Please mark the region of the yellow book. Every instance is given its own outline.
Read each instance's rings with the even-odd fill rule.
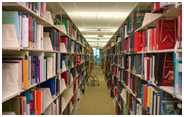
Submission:
[[[148,90],[147,103],[147,107],[150,107],[150,90],[151,92],[150,86],[148,86]]]
[[[28,60],[24,59],[23,62],[23,89],[27,89],[29,87],[30,83],[28,79]]]

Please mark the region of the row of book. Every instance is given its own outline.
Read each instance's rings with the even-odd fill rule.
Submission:
[[[14,98],[4,103],[3,104],[3,112],[14,112],[14,114],[18,114],[19,115],[24,114],[22,115],[33,114],[40,114],[44,112],[44,111],[49,105],[52,101],[53,97],[57,95],[57,88],[61,88],[59,87],[57,87],[56,80],[57,79],[53,79],[49,80],[40,85],[38,88],[31,90],[25,92],[21,94],[21,95]],[[13,105],[15,106],[12,106]]]
[[[147,29],[143,31],[136,31],[136,29],[141,27],[143,24],[143,20],[145,16],[146,18],[146,13],[150,13],[151,9],[147,7],[143,8],[145,7],[139,8],[141,7],[136,8],[129,16],[126,20],[126,21],[120,28],[117,33],[116,42],[121,42],[121,51],[132,51],[136,52],[154,50],[173,49],[179,42],[181,46],[181,41],[182,33],[181,35],[182,27],[181,29],[182,24],[181,17],[182,12],[181,9],[181,5],[178,5],[176,9],[177,9],[177,16],[173,18],[167,19],[168,18],[163,19],[163,18],[158,20],[154,22],[154,25],[152,25]],[[170,5],[176,4],[178,3],[163,3],[164,5],[162,6],[168,6],[164,11],[164,12],[168,10],[171,6],[171,8],[175,7]],[[153,7],[156,4],[163,4],[161,3],[153,3]]]
[[[177,24],[177,20],[175,19],[171,20],[167,19],[163,19],[156,22],[156,26],[157,27],[148,29],[145,31],[143,31],[131,33],[130,34],[128,38],[122,40],[122,44],[121,49],[123,51],[131,51],[138,52],[142,51],[159,50],[170,49],[174,49],[175,46],[178,39],[177,36],[177,32],[176,28],[180,26],[175,25]]]
[[[138,6],[128,17],[127,19],[119,29],[117,32],[116,42],[115,46],[108,46],[111,44],[106,45],[107,49],[104,50],[105,70],[105,74],[107,81],[107,85],[110,90],[111,94],[115,101],[117,114],[135,114],[164,115],[172,115],[176,114],[177,115],[182,113],[182,109],[181,105],[182,101],[182,70],[182,52],[173,51],[169,52],[157,53],[158,50],[176,49],[181,48],[181,5],[176,7],[172,5],[176,3],[174,3],[167,5],[164,3],[151,3],[151,7]],[[159,19],[154,22],[150,27],[142,31],[135,31],[143,25],[143,20],[147,13],[164,13],[172,8],[178,11],[175,17],[170,19]],[[156,4],[161,5],[158,11],[154,11],[152,6]],[[140,52],[140,54],[130,53],[122,53],[122,51],[129,52]],[[152,51],[153,49],[156,53],[144,53],[144,51]]]
[[[76,53],[84,53],[85,51],[85,49],[79,44],[74,42],[73,40],[69,39],[70,38],[66,36],[62,36],[61,44],[61,48],[60,49],[62,50],[59,50],[63,52]]]
[[[141,115],[141,114],[148,115],[176,115],[181,114],[181,102],[172,98],[171,96],[161,91],[156,90],[154,87],[147,85],[143,85],[143,89],[142,92],[143,96],[139,98],[135,99],[137,98],[135,97],[131,94],[129,92],[126,88],[122,88],[121,92],[120,93],[116,98],[116,112],[119,114],[123,114],[128,115],[126,114]],[[141,101],[138,101],[139,100]]]
[[[23,115],[21,114],[27,115],[32,114],[57,114],[62,112],[66,109],[60,109],[63,108],[63,105],[67,106],[70,101],[68,103],[68,99],[66,98],[70,98],[73,100],[71,100],[73,104],[77,102],[78,98],[77,96],[78,96],[77,92],[80,85],[80,80],[84,77],[86,77],[86,73],[84,74],[85,68],[84,70],[83,66],[77,66],[79,67],[73,69],[70,71],[65,72],[55,78],[51,79],[49,79],[46,81],[38,85],[36,88],[28,90],[28,91],[21,93],[21,95],[13,98],[3,103],[3,113],[6,114],[14,114]],[[64,97],[55,99],[55,97],[61,94],[67,90],[69,90],[67,88],[71,87],[72,89],[73,94],[75,94],[74,96],[70,95],[67,93],[66,92],[67,95],[66,96],[73,96],[71,97]],[[56,101],[60,99],[61,101],[62,102],[58,102]],[[63,96],[65,96],[66,95],[64,93]],[[15,106],[10,106],[13,104]],[[60,103],[59,105],[57,104]],[[59,108],[59,112],[58,110]]]
[[[43,17],[45,15],[46,11],[47,4],[44,2],[21,2],[20,4],[25,6],[36,13],[38,15]]]
[[[178,100],[174,98],[170,95],[163,91],[159,90],[148,83],[148,84],[135,78],[132,78],[132,80],[135,80],[133,85],[130,86],[130,84],[125,83],[118,79],[111,76],[108,77],[112,77],[111,82],[109,86],[111,87],[111,96],[113,96],[115,101],[116,109],[116,113],[119,114],[131,114],[135,115],[136,114],[141,115],[139,114],[157,115],[175,115],[181,114],[181,101]]]
[[[67,52],[74,53],[84,53],[85,49],[79,44],[70,39],[66,36],[62,36],[61,32],[54,29],[53,28],[43,27],[43,25],[39,24],[37,20],[33,17],[28,15],[28,14],[16,11],[3,11],[3,35],[3,48],[7,48],[16,49],[24,48],[41,49],[48,50],[52,51],[55,50],[67,53]],[[11,33],[11,34],[8,33],[12,32]],[[12,37],[13,35],[13,39]]]
[[[69,34],[72,38],[76,40],[77,38],[77,29],[76,28],[68,18],[68,17],[64,15],[56,14],[54,20],[54,24],[62,28],[65,33]]]
[[[182,83],[181,85],[182,80],[181,69],[182,71],[182,66],[181,53],[162,53],[164,54],[152,55],[148,56],[144,55],[124,56],[123,57],[119,56],[115,56],[115,57],[111,59],[111,61],[114,60],[115,62],[116,63],[112,63],[109,70],[113,73],[111,74],[117,78],[121,78],[125,77],[125,80],[123,81],[127,82],[127,86],[130,78],[136,76],[140,77],[146,81],[150,81],[155,84],[159,86],[167,86],[174,87],[174,91],[176,95],[180,95],[181,97],[182,87]]]
[[[16,91],[20,91],[20,90],[29,88],[31,86],[39,83],[49,79],[55,76],[56,74],[55,69],[56,71],[56,67],[55,54],[49,57],[45,56],[42,54],[38,56],[32,55],[19,56],[15,57],[16,56],[10,57],[3,57],[3,61],[2,65],[3,65],[2,69],[3,85],[3,97],[8,97],[6,96],[10,95]],[[11,82],[8,81],[14,81],[14,82],[13,86]],[[13,87],[14,85],[14,89]]]
[[[145,81],[152,83],[158,86],[164,86],[169,87],[167,88],[173,87],[173,91],[171,88],[172,95],[171,95],[166,92],[162,90],[155,89],[154,86],[152,85],[149,86],[160,92],[167,94],[163,97],[170,95],[169,96],[172,100],[169,101],[174,102],[170,105],[180,105],[180,102],[177,98],[176,100],[171,96],[173,95],[180,96],[182,95],[182,83],[181,85],[182,80],[182,76],[181,67],[182,63],[181,58],[181,54],[180,52],[178,53],[161,53],[153,55],[141,55],[143,54],[130,56],[128,55],[113,55],[107,56],[106,71],[106,77],[108,77],[108,85],[114,94],[112,95],[117,96],[120,91],[121,88],[117,87],[118,83],[119,82],[123,83],[130,89],[131,89],[134,94],[133,98],[135,95],[143,100],[145,100],[143,97],[144,87],[142,86],[146,83]],[[156,113],[152,111],[151,113],[144,110],[141,110],[137,108],[139,107],[134,107],[134,109],[136,108],[140,111],[139,112],[133,111],[136,112],[131,114],[136,114],[141,112],[141,114],[180,114],[181,112],[181,108],[177,110],[178,107],[174,106],[172,106],[172,110],[169,110],[167,106],[163,106],[166,105],[163,100],[163,103],[162,110],[160,110]],[[120,108],[122,109],[121,114],[129,114],[127,113],[122,113],[122,111],[125,111],[123,107],[118,105],[122,102],[118,101],[116,105],[117,107],[117,111],[120,112]],[[132,104],[132,106],[136,105],[140,107],[140,104]],[[168,106],[171,104],[167,102]],[[155,108],[152,104],[153,107],[150,108]],[[143,79],[145,80],[140,80]],[[156,101],[151,101],[154,102]]]
[[[177,23],[176,19],[172,20],[164,19],[156,22],[156,26],[155,28],[151,28],[145,31],[141,32],[135,32],[134,35],[134,49],[132,49],[136,52],[143,51],[155,50],[172,49],[174,48],[176,43],[177,37],[177,29],[176,25]]]
[[[76,27],[70,20],[66,15],[56,14],[55,13],[54,20],[54,24],[56,25],[60,28],[66,33],[72,37],[72,39],[73,39],[82,43],[86,42],[84,40],[84,39],[79,32]]]
[[[70,69],[66,67],[66,66],[72,65],[70,64],[76,61],[75,65],[74,63],[75,66],[80,64],[81,63],[74,59],[70,59],[69,56],[65,56],[68,57],[63,59],[64,56],[59,54],[60,57],[61,55],[61,68],[58,68],[58,64],[55,64],[59,61],[57,61],[58,57],[56,57],[56,54],[52,54],[51,56],[45,56],[45,58],[43,54],[39,55],[29,55],[13,57],[4,57],[3,60],[2,74],[3,80],[3,97],[8,97],[6,96],[10,95],[16,91],[18,92],[23,89],[26,89],[32,86],[33,85],[40,83],[56,76],[57,72],[61,70],[61,71],[65,73],[61,74],[63,75],[68,72],[71,74],[69,71],[70,71]],[[76,68],[73,66],[73,69],[71,69],[72,72],[74,77],[78,75]],[[14,85],[10,82],[8,81],[13,81]],[[12,86],[16,86],[13,89]],[[66,61],[71,61],[67,63]],[[66,79],[70,79],[68,78],[66,77]]]
[[[3,37],[3,48],[19,49],[22,48],[33,48],[37,49],[54,50],[59,50],[60,38],[60,33],[57,31],[53,29],[54,30],[48,30],[48,28],[44,28],[43,25],[39,24],[37,20],[33,17],[25,13],[16,11],[3,11],[3,29],[2,33]],[[12,32],[11,33],[11,34],[8,33]]]

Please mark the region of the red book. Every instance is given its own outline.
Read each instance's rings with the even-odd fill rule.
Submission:
[[[35,90],[35,113],[36,115],[40,115],[42,112],[42,92],[39,90]]]
[[[33,35],[32,26],[32,17],[30,16],[28,17],[29,27],[29,48],[33,47],[32,46]]]
[[[157,41],[156,39],[157,43],[157,48],[158,50],[167,49],[173,49],[175,45],[176,39],[176,20],[167,20],[163,19],[158,21],[157,21],[156,26],[156,30],[157,38],[156,36]]]
[[[174,70],[173,59],[172,54],[165,54],[163,58],[162,74],[162,76],[159,84],[161,85],[159,86],[173,86],[174,78]]]
[[[159,12],[160,10],[160,2],[154,2],[152,6],[152,12]]]
[[[147,98],[148,94],[148,86],[146,85],[144,85],[144,94],[143,107],[145,110],[147,107],[147,103],[148,99],[147,101],[148,96]]]
[[[178,15],[178,39],[181,40],[182,38],[182,7],[180,5]]]
[[[137,52],[141,51],[142,50],[141,46],[142,42],[142,32],[135,32],[134,35],[134,51]]]
[[[150,45],[152,50],[155,50],[156,48],[156,28],[152,28],[154,29],[151,29],[151,36],[150,40],[151,44]]]
[[[146,36],[146,31],[143,31],[142,34],[142,38],[141,51],[144,51],[145,50],[147,37]]]

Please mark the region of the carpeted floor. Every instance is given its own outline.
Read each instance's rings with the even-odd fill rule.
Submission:
[[[115,114],[115,112],[113,100],[110,96],[109,90],[108,90],[104,79],[104,75],[100,67],[95,67],[93,74],[94,73],[96,73],[96,75],[94,75],[95,78],[99,80],[99,86],[91,86],[91,85],[86,87],[85,95],[81,94],[80,102],[78,103],[76,108],[73,114],[78,115],[111,115]],[[92,83],[90,82],[89,82],[90,84]]]

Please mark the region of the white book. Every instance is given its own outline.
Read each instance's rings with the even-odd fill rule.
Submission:
[[[144,58],[144,79],[147,80],[147,58]]]
[[[150,45],[151,41],[150,43],[151,35],[151,29],[148,29],[147,32],[147,51],[151,50],[150,49]]]
[[[52,57],[48,57],[47,60],[47,79],[51,78],[53,76],[52,71],[52,65],[53,67],[52,63],[53,65],[52,61]]]
[[[40,82],[44,81],[44,75],[43,77],[44,71],[44,54],[43,53],[39,56],[40,64]]]
[[[56,73],[56,65],[55,67],[56,63],[56,55],[55,53],[52,57],[52,75],[53,77]]]
[[[4,100],[9,97],[10,97],[19,92],[20,92],[20,88],[19,90],[20,87],[18,86],[19,84],[19,80],[22,78],[19,78],[19,63],[3,63],[2,66],[2,99]]]
[[[22,28],[21,26],[22,30],[21,34],[22,36],[21,35],[22,38],[22,47],[24,48],[28,48],[29,46],[29,24],[28,17],[24,15],[22,17]]]
[[[51,39],[49,35],[49,32],[44,32],[43,46],[44,50],[48,50],[53,51],[52,44],[51,43]]]
[[[43,31],[42,33],[43,29],[42,30],[43,26],[39,24],[37,24],[37,31],[36,34],[37,32],[36,36],[37,36],[36,42],[37,40],[36,44],[36,48],[39,49],[43,49],[42,46],[42,37],[43,39],[42,35]]]
[[[41,88],[44,95],[43,94],[44,101],[44,105],[42,109],[43,111],[47,108],[45,107],[48,107],[52,100],[53,99],[51,95],[50,88]]]
[[[13,24],[3,24],[2,27],[2,48],[18,49],[20,48],[19,44],[20,45],[17,37],[16,30],[16,26]]]

